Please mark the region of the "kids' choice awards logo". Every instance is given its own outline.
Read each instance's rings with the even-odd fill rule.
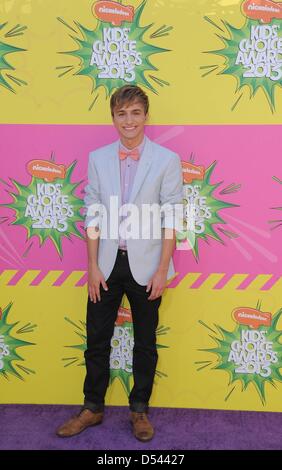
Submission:
[[[76,224],[83,221],[83,216],[79,213],[83,205],[83,201],[75,195],[75,191],[81,182],[77,183],[72,183],[71,178],[76,162],[72,163],[69,167],[61,164],[56,164],[53,159],[49,160],[36,159],[28,162],[26,168],[27,172],[31,177],[31,181],[29,185],[25,186],[12,179],[16,192],[9,191],[10,196],[13,198],[13,202],[1,205],[14,211],[14,220],[11,224],[25,227],[27,230],[27,239],[29,240],[34,236],[38,236],[41,246],[48,238],[52,241],[60,257],[62,257],[62,239],[65,237],[70,238],[72,234],[83,239],[82,233],[77,228]]]
[[[236,382],[241,383],[241,390],[245,391],[250,384],[253,384],[263,404],[266,404],[265,387],[267,383],[274,385],[275,381],[282,382],[282,377],[280,371],[282,364],[282,345],[280,341],[282,331],[277,329],[277,325],[280,319],[282,312],[280,308],[274,315],[269,312],[265,312],[261,310],[261,306],[258,302],[256,308],[246,307],[235,308],[232,313],[232,317],[236,325],[234,331],[227,331],[219,326],[211,327],[205,324],[201,321],[200,323],[208,329],[210,336],[216,344],[216,347],[202,350],[202,351],[213,353],[217,356],[217,361],[203,361],[204,365],[199,367],[202,369],[210,365],[214,369],[226,371],[229,375],[229,389],[226,399],[229,398],[236,387]]]
[[[15,53],[25,52],[25,49],[19,47],[14,44],[16,40],[18,44],[18,37],[23,35],[27,27],[19,24],[11,28],[8,24],[8,22],[1,22],[0,29],[0,85],[6,89],[14,93],[16,92],[17,87],[28,84],[18,76],[17,72],[15,73],[15,68],[11,65],[10,60],[10,54]]]
[[[236,28],[226,22],[223,23],[225,27],[226,31],[207,17],[205,19],[211,23],[222,32],[217,34],[225,46],[221,49],[208,52],[225,57],[225,62],[223,70],[219,70],[219,66],[203,66],[202,69],[209,69],[203,76],[215,71],[219,74],[232,75],[237,79],[238,86],[236,92],[241,90],[245,85],[249,88],[251,97],[254,97],[259,88],[263,90],[268,100],[272,113],[275,109],[275,85],[282,86],[282,3],[269,0],[243,0],[241,11],[245,18],[245,24],[240,28]],[[242,91],[231,109],[234,110],[243,95]]]
[[[133,326],[131,310],[121,305],[118,311],[113,334],[111,341],[110,366],[110,384],[112,384],[116,379],[120,381],[127,396],[129,395],[131,386],[130,382],[133,374],[132,370],[134,341]],[[68,318],[65,318],[69,323],[75,327],[76,333],[81,339],[81,344],[66,347],[73,348],[80,351],[79,355],[75,357],[72,356],[63,358],[66,367],[73,365],[82,366],[85,364],[83,354],[86,349],[86,327],[85,322],[75,323]],[[168,332],[169,327],[159,326],[156,332],[157,336],[164,335]],[[162,372],[156,370],[156,376],[160,378],[167,376]],[[157,344],[157,349],[168,348],[165,345]]]
[[[66,54],[80,58],[79,70],[75,74],[91,77],[93,84],[93,92],[100,87],[104,87],[107,97],[111,94],[113,90],[126,84],[133,84],[143,86],[154,92],[156,85],[163,86],[169,84],[153,74],[158,70],[151,61],[151,57],[155,54],[166,52],[168,50],[154,45],[146,41],[156,40],[168,35],[172,27],[168,26],[163,26],[151,32],[149,37],[146,32],[154,25],[141,26],[141,17],[147,2],[143,1],[136,9],[132,6],[113,1],[103,0],[93,3],[92,12],[97,23],[94,30],[86,28],[75,22],[77,31],[60,17],[59,21],[72,30],[71,36],[76,42],[79,48]],[[61,76],[73,71],[74,66],[59,66]],[[90,107],[91,110],[98,97],[97,94]],[[77,36],[72,35],[75,30]]]
[[[208,168],[195,164],[192,156],[191,160],[187,162],[182,161],[183,181],[183,199],[184,209],[183,230],[176,233],[177,249],[192,249],[194,255],[197,261],[199,257],[199,240],[207,241],[210,237],[222,243],[222,234],[230,238],[234,238],[238,235],[221,227],[216,231],[217,224],[225,224],[225,222],[219,214],[219,211],[225,208],[237,207],[236,205],[217,198],[215,192],[223,182],[211,184],[211,177],[217,162],[213,162]],[[219,192],[220,196],[226,196],[236,192],[240,189],[240,185],[231,184],[223,189]]]
[[[19,322],[9,323],[8,319],[9,313],[12,307],[12,302],[4,308],[0,308],[0,376],[8,380],[10,375],[11,375],[23,380],[23,374],[28,374],[35,373],[33,370],[22,364],[24,360],[19,353],[19,349],[26,346],[35,345],[20,338],[20,336],[33,332],[36,327],[36,325],[29,323],[19,328]]]
[[[123,307],[120,307],[115,325],[114,332],[111,342],[110,369],[110,383],[112,383],[116,378],[120,380],[128,396],[130,392],[130,378],[132,375],[133,347],[134,347],[133,328],[131,311]]]

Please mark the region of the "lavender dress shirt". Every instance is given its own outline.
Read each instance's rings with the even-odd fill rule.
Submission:
[[[123,160],[120,160],[120,169],[121,191],[121,201],[123,205],[128,203],[137,170],[139,162],[142,157],[142,152],[143,152],[146,140],[145,135],[141,144],[133,149],[129,150],[134,150],[138,149],[140,155],[139,160],[133,160],[132,158],[128,157]],[[119,248],[125,250],[127,249],[126,240],[119,236]],[[119,149],[127,152],[129,151],[120,141]],[[124,217],[120,216],[120,224],[126,215]]]

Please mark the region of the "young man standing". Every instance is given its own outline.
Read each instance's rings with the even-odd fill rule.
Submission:
[[[57,435],[61,437],[73,436],[88,427],[101,423],[103,419],[104,399],[109,381],[109,361],[111,348],[110,343],[117,314],[123,295],[127,296],[132,312],[134,334],[133,367],[134,385],[129,396],[130,415],[134,436],[141,441],[149,441],[155,433],[147,415],[158,356],[156,346],[156,330],[158,323],[158,311],[167,281],[174,273],[171,257],[175,247],[175,220],[174,207],[182,203],[182,171],[179,157],[173,152],[150,141],[144,134],[144,128],[148,115],[149,104],[147,95],[138,86],[126,85],[115,92],[111,99],[111,110],[113,122],[121,140],[90,153],[88,175],[89,183],[86,189],[85,203],[88,210],[85,222],[88,254],[87,348],[85,358],[87,372],[84,387],[84,404],[78,416],[72,418],[57,430]],[[152,227],[149,227],[150,216],[142,217],[141,211],[142,205],[166,206],[165,216],[159,211],[160,236],[156,238],[152,236]],[[140,225],[141,235],[129,237],[126,229],[121,230],[125,213],[120,210],[126,204],[136,208],[134,226]],[[112,197],[117,199],[116,212],[112,213]],[[113,226],[115,222],[119,229],[117,236],[113,236]],[[105,230],[105,220],[110,225]],[[103,206],[104,211],[98,209]]]

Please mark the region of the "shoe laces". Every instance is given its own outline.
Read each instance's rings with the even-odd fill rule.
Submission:
[[[142,421],[146,420],[147,417],[145,412],[138,412],[137,414],[137,418],[138,420],[142,420]]]

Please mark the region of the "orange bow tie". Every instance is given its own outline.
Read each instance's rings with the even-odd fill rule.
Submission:
[[[138,148],[134,150],[130,151],[119,150],[119,156],[120,160],[123,160],[129,157],[136,161],[138,160],[140,156]]]

